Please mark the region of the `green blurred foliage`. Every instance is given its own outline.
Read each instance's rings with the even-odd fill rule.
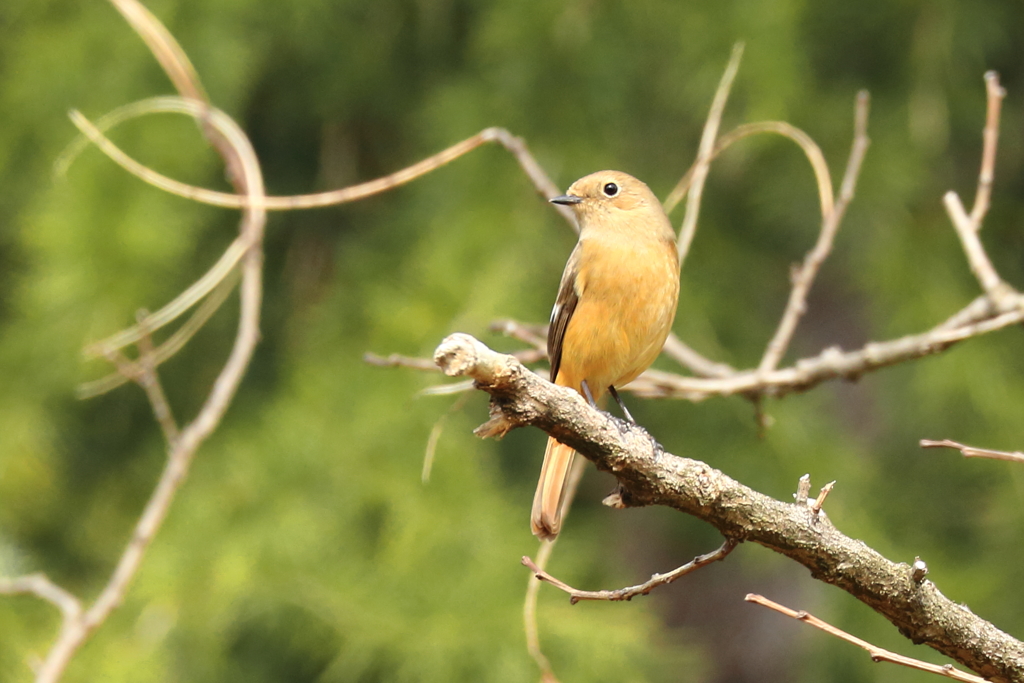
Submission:
[[[74,661],[66,681],[524,681],[538,678],[524,645],[520,608],[528,576],[517,559],[537,551],[526,522],[544,437],[532,429],[491,444],[471,437],[487,403],[476,395],[448,418],[429,485],[419,480],[427,436],[454,399],[417,397],[437,376],[363,365],[363,351],[428,355],[446,333],[466,330],[505,350],[515,345],[486,331],[495,317],[544,321],[573,238],[503,150],[485,147],[406,187],[351,206],[273,215],[268,226],[263,341],[223,427],[203,449],[125,602]],[[785,119],[817,139],[838,176],[848,153],[856,90],[872,91],[872,143],[855,199],[788,358],[921,331],[943,320],[979,293],[939,201],[948,188],[973,198],[985,107],[982,73],[995,68],[1007,89],[994,199],[982,238],[1007,281],[1024,285],[1024,152],[1021,55],[1024,6],[1010,0],[975,2],[571,2],[164,0],[148,3],[188,51],[213,99],[251,134],[272,194],[338,187],[388,173],[494,124],[521,136],[560,185],[608,166],[636,174],[663,196],[690,164],[714,89],[735,40],[747,49],[723,124]],[[154,61],[113,9],[103,2],[4,0],[0,19],[0,573],[43,571],[82,596],[93,597],[105,582],[162,467],[165,448],[141,391],[131,387],[82,403],[73,387],[108,370],[81,360],[81,346],[130,323],[139,307],[156,309],[200,275],[233,238],[237,215],[168,196],[141,184],[89,149],[60,181],[51,179],[52,163],[75,134],[64,113],[74,106],[90,116],[171,89]],[[1024,470],[917,448],[917,439],[946,437],[993,448],[1023,448],[1024,362],[1019,328],[962,344],[941,355],[765,404],[775,426],[759,439],[750,404],[739,398],[686,402],[632,402],[634,415],[673,452],[699,457],[765,493],[785,500],[806,471],[817,485],[838,479],[828,510],[836,525],[897,561],[923,556],[941,590],[1011,633],[1024,633],[1019,594]],[[885,647],[941,663],[848,595],[812,581],[803,569],[758,547],[742,547],[726,561],[634,603],[569,605],[554,589],[541,589],[539,630],[562,681],[918,681],[920,673],[874,667],[862,653],[741,602],[753,590],[810,611]],[[738,366],[755,364],[786,300],[788,269],[812,244],[819,223],[812,173],[797,149],[780,138],[743,141],[717,161],[709,178],[699,232],[685,272],[676,332],[701,352]],[[666,510],[609,511],[598,504],[611,481],[591,474],[551,565],[554,573],[577,585],[614,588],[671,567],[718,543],[708,526]],[[124,124],[113,137],[143,161],[188,182],[225,189],[221,168],[190,122],[163,116]],[[236,316],[229,305],[161,374],[180,418],[194,415],[230,347]],[[0,600],[0,680],[29,681],[28,659],[46,652],[58,620],[51,607],[21,596]]]

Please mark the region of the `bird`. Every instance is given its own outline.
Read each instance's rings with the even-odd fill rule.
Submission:
[[[675,233],[659,201],[645,183],[624,172],[606,170],[590,174],[574,182],[565,194],[548,201],[571,208],[579,226],[579,239],[566,264],[550,320],[547,341],[552,383],[577,390],[594,408],[606,393],[612,395],[629,421],[633,421],[615,390],[639,376],[657,358],[672,327],[678,302],[680,269]],[[534,535],[543,540],[553,540],[560,531],[567,480],[576,451],[549,436],[532,510],[531,527]]]

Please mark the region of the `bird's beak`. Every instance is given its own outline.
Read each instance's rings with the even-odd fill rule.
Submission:
[[[574,195],[565,194],[567,195],[556,196],[548,200],[550,203],[562,205],[574,205],[582,202],[584,198]]]

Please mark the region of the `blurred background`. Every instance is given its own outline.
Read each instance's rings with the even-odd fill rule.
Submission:
[[[366,366],[364,351],[428,356],[446,333],[466,331],[505,351],[518,345],[487,331],[492,319],[545,322],[574,236],[501,148],[489,145],[406,187],[343,207],[272,215],[268,223],[263,340],[222,427],[203,449],[125,602],[71,664],[66,682],[532,681],[539,675],[526,651],[520,610],[529,575],[518,559],[538,550],[527,521],[545,436],[532,428],[486,443],[470,434],[486,417],[486,397],[423,397],[417,392],[443,380],[434,374]],[[871,91],[870,148],[854,201],[786,360],[923,331],[960,309],[979,293],[940,201],[950,188],[974,200],[985,110],[983,72],[994,68],[1007,89],[993,201],[982,238],[1004,279],[1024,287],[1024,5],[1015,1],[671,1],[155,0],[146,3],[184,45],[212,98],[250,133],[273,195],[327,190],[390,173],[492,125],[520,134],[560,187],[603,167],[632,172],[663,197],[689,166],[719,77],[737,40],[747,47],[722,126],[779,118],[805,130],[821,145],[838,183],[849,150],[855,92]],[[164,464],[164,443],[140,388],[130,386],[81,402],[74,387],[109,370],[82,359],[81,347],[132,323],[137,308],[158,309],[205,271],[237,232],[237,214],[162,194],[88,149],[61,180],[52,179],[53,162],[76,134],[65,113],[75,107],[91,117],[172,88],[140,40],[106,2],[5,0],[0,6],[0,574],[40,571],[91,600],[105,583]],[[689,402],[627,399],[634,415],[672,452],[702,459],[765,494],[788,501],[804,472],[816,487],[838,479],[827,510],[837,527],[899,562],[922,556],[940,590],[1012,634],[1024,635],[1021,604],[1024,467],[917,448],[920,438],[951,438],[990,449],[1024,449],[1024,336],[1018,327],[964,343],[940,355],[764,404],[774,424],[759,438],[751,404],[740,397]],[[917,681],[926,674],[871,664],[865,653],[742,600],[751,591],[812,613],[879,645],[943,664],[945,659],[904,639],[881,616],[765,548],[746,544],[723,562],[631,603],[575,605],[553,587],[541,587],[538,622],[543,645],[561,681]],[[820,223],[813,174],[798,149],[783,138],[762,136],[733,146],[711,169],[696,241],[685,268],[676,332],[701,353],[739,367],[755,366],[786,302],[789,268],[811,247]],[[721,542],[709,526],[666,509],[609,510],[599,505],[612,480],[590,471],[549,568],[579,588],[616,588],[675,567]],[[228,190],[218,159],[184,117],[158,116],[125,124],[112,137],[137,158],[186,182]],[[236,321],[234,298],[186,348],[161,370],[178,418],[193,416],[229,350]],[[57,611],[31,597],[0,598],[0,681],[30,681],[29,661],[44,654],[58,627]],[[419,478],[429,433],[447,415],[430,481]]]

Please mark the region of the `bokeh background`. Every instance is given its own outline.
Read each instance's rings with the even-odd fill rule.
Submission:
[[[518,558],[538,550],[526,522],[545,437],[534,429],[484,443],[470,433],[486,416],[485,398],[419,397],[438,375],[364,365],[364,351],[428,356],[444,334],[465,330],[506,351],[517,344],[487,332],[494,318],[545,321],[574,237],[501,148],[486,147],[404,188],[350,206],[273,215],[268,224],[263,341],[221,429],[203,448],[125,603],[74,660],[65,681],[152,682],[531,681],[539,676],[525,649],[520,607],[529,576]],[[710,100],[735,40],[747,46],[722,128],[767,118],[787,120],[816,138],[839,177],[849,149],[854,97],[862,87],[872,92],[871,147],[853,203],[787,359],[923,331],[959,309],[979,293],[939,200],[948,188],[974,198],[985,108],[983,72],[997,69],[1007,90],[993,204],[982,238],[1006,280],[1024,286],[1024,5],[1016,1],[609,1],[333,0],[155,0],[147,3],[189,52],[213,100],[249,131],[275,195],[335,188],[391,172],[492,125],[522,136],[560,187],[601,167],[626,170],[664,196],[692,161]],[[136,308],[157,309],[201,274],[237,232],[237,214],[191,203],[145,186],[90,149],[61,181],[51,178],[52,164],[76,133],[65,116],[72,106],[92,116],[171,89],[142,43],[109,5],[99,0],[4,0],[0,5],[0,573],[42,571],[81,595],[94,597],[108,576],[163,465],[164,446],[141,390],[131,386],[83,403],[74,387],[108,369],[82,360],[81,347],[132,322]],[[959,345],[944,354],[764,404],[774,425],[760,438],[751,404],[740,397],[688,402],[630,400],[634,415],[673,452],[700,458],[764,493],[786,500],[807,471],[816,486],[838,479],[827,510],[838,527],[899,562],[924,557],[940,590],[1011,633],[1024,636],[1023,467],[918,449],[918,438],[947,438],[1010,451],[1024,447],[1024,335],[1015,328]],[[851,596],[813,581],[806,570],[757,546],[744,546],[723,562],[633,603],[569,605],[563,594],[544,586],[538,607],[542,643],[562,681],[912,681],[925,674],[872,664],[862,652],[741,600],[752,591],[814,613],[877,644],[940,663],[946,660],[910,642]],[[739,367],[755,365],[785,303],[789,268],[813,244],[819,220],[812,173],[795,145],[764,136],[733,147],[712,167],[696,242],[686,266],[676,332],[700,352]],[[590,472],[550,567],[556,575],[581,588],[619,587],[682,563],[720,542],[706,525],[665,509],[611,511],[598,505],[612,481]],[[226,189],[221,168],[189,120],[163,116],[125,124],[113,138],[142,160],[186,182]],[[25,681],[59,626],[55,610],[31,597],[0,598],[0,681]],[[225,357],[237,318],[229,305],[162,373],[178,417],[192,416]],[[428,434],[447,415],[430,483],[419,480]]]

